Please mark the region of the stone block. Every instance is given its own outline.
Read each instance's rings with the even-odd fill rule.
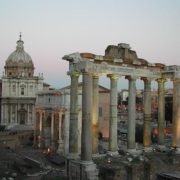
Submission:
[[[69,163],[69,180],[98,180],[98,171],[96,167],[96,164],[95,164],[91,161],[72,160]]]

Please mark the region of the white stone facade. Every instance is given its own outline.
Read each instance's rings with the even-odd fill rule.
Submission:
[[[1,125],[5,125],[11,127],[18,125],[27,125],[33,128],[34,122],[35,110],[35,106],[36,96],[37,92],[43,89],[43,77],[38,76],[34,76],[34,66],[31,58],[24,50],[23,46],[24,42],[21,39],[21,34],[20,38],[17,42],[16,50],[12,53],[10,55],[7,59],[5,63],[5,73],[3,74],[1,83],[2,87],[1,104]]]

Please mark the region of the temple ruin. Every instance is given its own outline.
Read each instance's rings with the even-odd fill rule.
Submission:
[[[151,63],[144,59],[138,57],[135,51],[132,50],[128,44],[121,43],[116,46],[111,45],[106,48],[104,56],[87,53],[75,53],[63,56],[63,59],[69,61],[69,69],[68,73],[71,77],[70,112],[69,143],[69,152],[67,158],[67,173],[70,179],[84,179],[82,180],[91,179],[97,179],[98,172],[95,164],[92,160],[92,154],[98,153],[97,148],[97,144],[98,104],[98,81],[100,76],[105,75],[110,79],[110,97],[109,140],[109,147],[108,151],[113,155],[116,155],[118,151],[117,136],[117,80],[124,76],[129,80],[128,116],[128,126],[127,149],[128,153],[137,153],[135,141],[135,116],[136,118],[135,110],[136,80],[141,78],[144,82],[144,113],[143,136],[143,141],[144,151],[151,150],[151,81],[156,80],[158,84],[158,144],[162,147],[164,140],[164,132],[163,134],[165,109],[164,98],[164,85],[166,80],[169,79],[173,82],[173,87],[174,91],[173,96],[173,128],[172,147],[175,148],[177,153],[180,153],[180,66],[165,66],[164,64],[156,63]],[[80,160],[78,154],[78,129],[78,111],[77,107],[78,91],[78,80],[80,75],[82,75],[82,107],[82,116],[81,151]]]

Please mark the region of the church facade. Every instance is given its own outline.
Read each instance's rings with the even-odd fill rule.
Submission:
[[[16,125],[27,125],[33,128],[35,112],[35,106],[36,96],[37,92],[43,89],[43,77],[39,75],[40,76],[34,76],[34,65],[32,60],[29,54],[24,51],[24,42],[21,40],[21,34],[17,43],[16,50],[10,54],[5,62],[4,71],[1,81],[1,90],[2,88],[1,97],[1,125],[4,125],[12,127]]]

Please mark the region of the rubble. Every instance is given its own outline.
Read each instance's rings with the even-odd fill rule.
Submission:
[[[65,165],[61,166],[55,164],[50,162],[47,158],[47,156],[42,153],[42,150],[34,149],[31,147],[23,147],[16,150],[7,149],[1,148],[0,159],[0,180],[45,180],[47,176],[52,178],[55,176],[60,177],[61,179],[65,178]],[[47,179],[50,180],[51,178]]]

